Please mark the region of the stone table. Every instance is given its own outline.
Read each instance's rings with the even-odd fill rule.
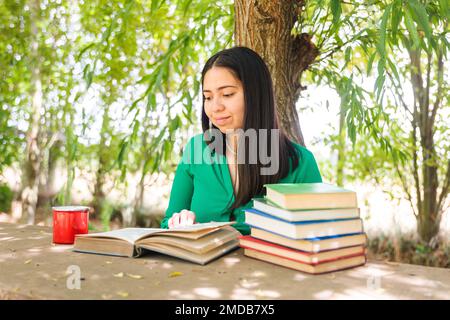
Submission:
[[[227,255],[204,266],[197,265],[163,255],[151,253],[138,259],[78,253],[72,251],[72,246],[56,245],[52,244],[52,228],[46,227],[0,223],[0,299],[7,299],[226,299],[406,299],[450,299],[450,269],[436,268],[369,260],[365,266],[338,272],[321,275],[310,275],[246,257],[241,248]],[[81,275],[80,288],[74,288],[73,276],[79,270]]]

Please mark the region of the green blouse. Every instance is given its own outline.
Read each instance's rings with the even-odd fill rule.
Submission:
[[[230,221],[232,212],[237,222],[233,226],[244,235],[249,234],[251,229],[245,223],[244,210],[253,206],[253,200],[231,212],[228,208],[234,200],[233,186],[225,155],[209,152],[209,148],[203,138],[203,134],[198,134],[191,138],[185,148],[180,162],[177,167],[171,191],[169,204],[161,224],[161,228],[168,228],[168,220],[173,214],[185,209],[192,211],[196,214],[196,221],[201,223],[213,221]],[[294,171],[290,170],[288,175],[279,181],[279,183],[306,183],[323,182],[313,154],[304,147],[294,143],[295,148],[299,153],[299,165]],[[206,160],[201,161],[202,157]]]

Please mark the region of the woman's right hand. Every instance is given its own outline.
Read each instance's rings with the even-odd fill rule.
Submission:
[[[174,213],[172,216],[168,221],[168,225],[169,229],[195,224],[195,213],[191,211],[184,209],[179,213]]]

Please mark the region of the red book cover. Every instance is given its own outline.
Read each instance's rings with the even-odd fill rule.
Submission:
[[[249,249],[272,255],[291,260],[296,262],[301,263],[312,265],[318,265],[324,263],[352,257],[365,255],[365,251],[364,247],[361,247],[361,252],[359,253],[349,255],[341,256],[335,258],[323,260],[317,263],[310,263],[282,255],[278,255],[268,251],[257,249],[253,247],[246,246],[241,244],[239,245],[243,248]],[[303,255],[309,257],[313,255],[317,255],[317,253],[306,252],[271,243],[263,240],[257,239],[247,235],[248,236],[240,236],[239,239],[241,239],[259,244],[264,246],[276,248],[276,249]],[[330,250],[329,252],[334,250]]]

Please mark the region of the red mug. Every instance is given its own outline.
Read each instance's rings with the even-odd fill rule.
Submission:
[[[76,234],[88,234],[88,227],[89,207],[81,206],[62,206],[60,207],[53,207],[53,243],[58,244],[73,244]]]

